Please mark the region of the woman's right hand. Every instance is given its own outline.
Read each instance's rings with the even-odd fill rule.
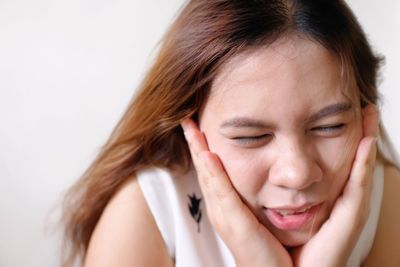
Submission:
[[[181,123],[185,136],[188,143],[192,158],[198,177],[199,183],[205,200],[207,212],[210,221],[217,232],[231,251],[234,257],[237,266],[289,267],[293,265],[290,255],[277,239],[258,220],[248,207],[242,200],[234,188],[217,155],[209,151],[205,137],[201,132],[196,124],[191,119],[187,119]]]

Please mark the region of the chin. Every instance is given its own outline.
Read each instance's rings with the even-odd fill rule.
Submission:
[[[304,228],[291,230],[285,230],[277,228],[270,222],[268,221],[264,224],[269,230],[276,238],[283,245],[287,247],[294,247],[301,246],[308,242],[319,230],[326,218],[320,213],[318,217],[310,224],[304,226]]]
[[[281,232],[281,231],[277,233],[273,233],[275,237],[279,240],[281,244],[287,247],[296,247],[304,245],[306,243],[315,235],[316,231],[299,231],[293,232],[295,231],[285,232]]]

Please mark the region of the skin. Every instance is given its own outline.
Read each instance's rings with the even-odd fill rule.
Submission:
[[[321,48],[304,40],[296,40],[296,48],[288,42],[276,43],[273,51],[261,50],[239,56],[225,67],[214,83],[212,93],[202,109],[200,127],[191,120],[182,121],[182,125],[192,156],[207,209],[207,217],[233,254],[237,266],[304,266],[311,267],[344,266],[367,218],[372,176],[376,153],[375,138],[378,122],[376,109],[372,106],[362,109],[353,106],[355,112],[338,114],[310,122],[307,118],[333,101],[349,100],[340,93],[338,88],[337,65],[334,59]],[[84,262],[84,267],[119,266],[175,266],[135,177],[130,177],[115,194],[104,211],[91,238]],[[397,250],[400,239],[400,213],[397,206],[400,201],[400,172],[389,165],[385,167],[385,186],[377,232],[373,246],[363,266],[400,266],[400,255]],[[231,115],[240,110],[256,113],[250,115],[274,124],[268,131],[274,133],[274,138],[252,148],[239,146],[220,132],[208,118],[209,108],[215,109],[211,119],[224,119],[225,110]],[[277,205],[277,201],[292,204],[305,199],[323,201],[326,205],[319,214],[316,226],[286,233],[273,228],[259,211],[261,206]],[[261,60],[270,52],[273,59],[282,61],[275,68],[285,68],[301,59],[307,52],[306,64],[299,63],[295,66],[271,76],[276,78],[274,86],[286,84],[276,95],[268,93],[267,80],[262,74],[274,72]],[[322,135],[311,129],[332,121],[344,120],[351,125],[335,137]],[[295,241],[302,245],[288,251],[283,245]],[[340,147],[340,153],[347,161],[334,160],[333,154]],[[276,104],[272,110],[267,107],[278,102],[281,97],[285,97],[284,107]],[[243,89],[232,84],[233,79],[243,79]],[[320,54],[313,63],[319,63],[312,67],[313,55],[312,51]],[[296,87],[303,85],[301,90],[294,90],[290,83],[291,78]],[[274,152],[278,149],[285,151],[285,157]],[[247,80],[243,76],[247,68],[250,75]],[[275,101],[268,105],[267,100],[273,97]],[[326,191],[328,183],[334,193]],[[304,46],[299,47],[297,41],[304,41]],[[287,105],[287,99],[297,99]],[[247,103],[248,109],[243,109],[242,103]],[[280,46],[286,44],[287,51]],[[345,95],[356,97],[349,92]],[[307,78],[310,84],[305,87]]]
[[[357,239],[368,215],[368,200],[370,196],[372,175],[376,152],[375,138],[369,135],[363,138],[358,147],[351,173],[342,194],[337,200],[329,218],[315,235],[305,244],[293,250],[289,253],[264,225],[260,223],[251,211],[244,203],[233,187],[217,155],[209,151],[204,136],[192,121],[188,120],[182,123],[192,155],[206,203],[208,217],[216,230],[233,253],[237,266],[248,266],[249,262],[253,266],[344,266]],[[364,125],[373,125],[375,115],[364,120]],[[374,134],[373,128],[365,127],[369,134]],[[343,226],[343,221],[349,222]]]
[[[380,217],[374,243],[363,267],[386,266],[400,266],[400,256],[398,252],[398,245],[400,241],[400,214],[398,206],[400,199],[399,193],[400,185],[400,171],[392,166],[386,166],[385,171],[385,177],[384,192],[382,201]]]
[[[343,86],[338,62],[325,48],[309,40],[298,37],[290,37],[278,41],[268,48],[258,50],[248,55],[239,56],[225,66],[212,87],[211,94],[200,115],[200,129],[204,133],[210,150],[218,155],[235,188],[260,221],[286,246],[296,246],[304,244],[315,234],[331,212],[334,202],[340,193],[348,177],[357,146],[362,136],[362,120],[360,107],[343,94]],[[298,207],[304,205],[321,205],[315,218],[300,229],[292,230],[281,230],[274,226],[265,214],[267,208]]]
[[[367,218],[373,166],[375,161],[375,133],[377,125],[377,115],[372,106],[363,110],[343,93],[339,65],[333,56],[323,47],[309,40],[294,36],[279,41],[270,47],[237,57],[226,65],[212,87],[211,93],[200,115],[199,128],[191,121],[184,122],[183,126],[204,193],[212,191],[206,198],[208,214],[215,227],[230,248],[239,266],[251,262],[256,266],[323,266],[341,266],[345,264]],[[319,205],[318,213],[304,225],[295,230],[281,230],[268,220],[265,211],[272,208],[304,205]],[[251,248],[244,253],[240,246],[244,242]],[[282,245],[297,247],[288,252]],[[339,226],[343,221],[350,222],[346,227]],[[287,105],[288,98],[297,100]],[[222,180],[226,180],[224,185],[215,185]],[[235,222],[236,228],[231,225],[229,221]]]

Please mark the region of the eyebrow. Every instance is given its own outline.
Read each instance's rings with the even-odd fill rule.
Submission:
[[[308,120],[309,122],[313,122],[321,119],[327,117],[335,115],[346,112],[352,109],[353,107],[353,105],[351,103],[347,102],[340,102],[342,103],[338,103],[327,106],[318,111],[312,115],[310,117]]]
[[[229,119],[225,121],[221,124],[220,128],[230,128],[228,127],[237,128],[272,128],[270,125],[260,120],[254,119],[247,117],[234,117],[236,118]],[[327,106],[318,111],[310,116],[307,120],[309,122],[313,122],[321,119],[327,117],[335,115],[346,112],[352,109],[352,104],[347,102],[342,102]]]
[[[221,124],[220,128],[230,128],[228,127],[237,128],[265,128],[268,126],[262,121],[246,117],[237,117],[235,118],[229,119]]]

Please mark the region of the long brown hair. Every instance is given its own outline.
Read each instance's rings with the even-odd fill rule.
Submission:
[[[186,3],[163,39],[157,58],[140,86],[136,95],[98,156],[76,184],[71,188],[65,198],[63,220],[65,224],[65,237],[68,249],[63,266],[70,266],[78,257],[85,255],[93,231],[106,205],[121,184],[139,170],[152,166],[189,169],[190,165],[190,156],[179,125],[184,118],[191,117],[196,118],[198,112],[207,97],[210,87],[222,64],[226,63],[231,57],[247,50],[266,46],[283,35],[294,33],[303,35],[321,44],[335,54],[354,75],[358,87],[362,105],[369,103],[376,103],[378,99],[376,81],[380,58],[373,54],[364,34],[353,14],[344,2],[339,0],[193,0]]]

